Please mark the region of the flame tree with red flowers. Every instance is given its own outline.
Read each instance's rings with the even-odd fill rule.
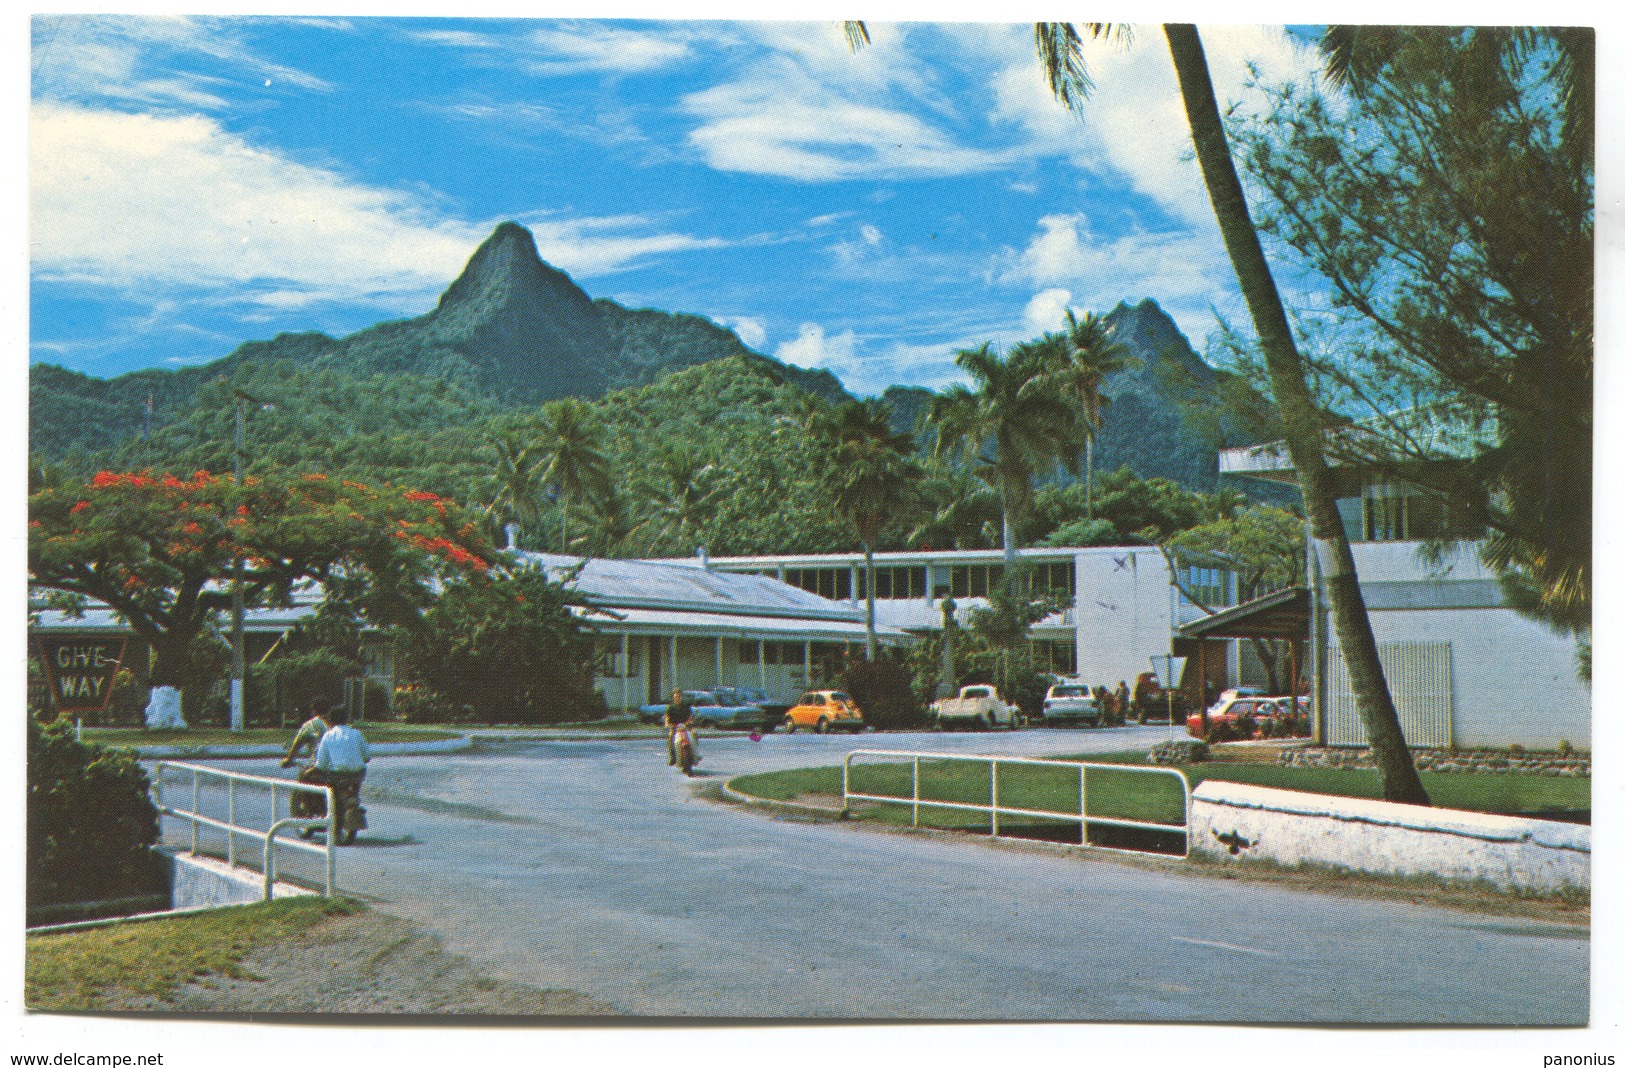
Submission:
[[[230,605],[233,560],[242,557],[244,599],[250,607],[287,606],[298,583],[321,583],[328,608],[346,609],[373,624],[386,625],[414,620],[428,601],[433,579],[486,573],[493,553],[474,515],[434,494],[309,474],[249,477],[239,486],[232,478],[201,471],[185,476],[138,472],[101,471],[87,483],[36,487],[29,497],[29,579],[32,588],[101,602],[112,608],[151,649],[150,686],[183,686],[193,644]]]

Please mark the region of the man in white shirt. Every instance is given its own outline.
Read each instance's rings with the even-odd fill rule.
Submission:
[[[343,799],[347,794],[358,797],[369,756],[366,739],[360,730],[348,725],[348,710],[342,706],[335,706],[328,715],[334,724],[323,735],[316,748],[315,766],[310,781],[332,787],[342,812],[344,805]],[[348,837],[353,839],[354,830],[366,828],[365,815],[362,809],[359,824],[349,830]],[[341,832],[339,844],[345,844],[346,835]]]

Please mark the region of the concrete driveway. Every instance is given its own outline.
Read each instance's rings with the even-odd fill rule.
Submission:
[[[1587,1019],[1589,936],[1585,929],[1319,894],[1092,861],[1081,856],[1005,849],[797,820],[699,800],[688,781],[665,764],[663,739],[483,742],[468,754],[375,760],[365,788],[371,829],[339,858],[341,887],[428,927],[491,974],[537,986],[575,989],[628,1013],[664,1016],[1517,1024],[1579,1024]],[[1115,750],[1167,737],[1167,727],[938,735],[702,737],[703,768],[712,783],[742,772],[835,763],[854,746],[1035,755]],[[234,769],[275,775],[273,762],[233,761]]]

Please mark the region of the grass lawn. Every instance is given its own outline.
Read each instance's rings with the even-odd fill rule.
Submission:
[[[207,975],[241,976],[240,962],[259,945],[298,934],[329,916],[359,912],[364,906],[338,898],[300,897],[176,917],[61,933],[27,936],[25,950],[25,1002],[29,1009],[95,1011],[124,997],[144,995],[163,998],[194,978]]]
[[[1589,779],[1502,774],[1422,773],[1423,783],[1437,807],[1489,812],[1530,814],[1590,809]],[[1090,769],[1087,773],[1087,816],[1176,824],[1183,822],[1182,792],[1173,776]],[[1210,762],[1181,768],[1192,789],[1207,778],[1331,795],[1378,798],[1376,772],[1367,770],[1295,768],[1272,765]],[[1080,813],[1079,773],[1075,767],[1008,764],[999,767],[999,801],[1002,806],[1071,813]],[[799,798],[840,799],[842,792],[842,768],[834,766],[744,776],[734,782],[741,791],[772,800],[794,801]],[[920,792],[923,799],[988,804],[990,777],[986,763],[923,760],[920,766]],[[853,792],[908,798],[911,794],[912,765],[902,761],[861,763],[852,767]],[[920,825],[941,828],[986,828],[989,817],[979,812],[921,808]],[[911,806],[905,802],[858,806],[853,816],[893,823],[911,822]],[[1059,758],[1146,767],[1142,751]],[[1021,821],[1041,828],[1077,825],[1020,817]],[[1001,826],[1019,817],[1003,817]]]
[[[143,728],[84,728],[83,740],[103,745],[124,747],[175,746],[193,747],[235,745],[270,745],[285,746],[290,743],[297,726],[285,728],[254,728],[236,732],[221,728],[205,728],[182,730],[150,730]],[[370,743],[421,742],[443,740],[460,736],[463,732],[455,728],[444,728],[411,724],[365,722],[359,725]]]

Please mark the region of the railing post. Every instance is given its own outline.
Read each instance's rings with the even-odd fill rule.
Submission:
[[[235,779],[227,779],[228,793],[228,805],[227,822],[230,828],[227,832],[227,860],[228,866],[235,866],[236,811],[235,802]]]
[[[996,758],[989,758],[990,776],[991,835],[995,837],[999,836],[998,788],[997,763]]]
[[[843,761],[842,770],[843,802],[840,815],[844,819],[849,815],[850,803],[849,797],[850,793],[850,779],[851,763],[856,751],[848,753]]]
[[[1079,768],[1080,826],[1080,844],[1084,846],[1089,845],[1088,835],[1087,806],[1087,767],[1081,762]]]
[[[919,825],[920,774],[920,760],[917,755],[912,758],[912,826],[917,829]]]
[[[194,817],[199,814],[199,784],[198,769],[192,768],[192,784],[191,811]],[[198,833],[199,825],[195,818],[191,822],[191,846],[190,851],[191,855],[196,856],[198,852]]]

